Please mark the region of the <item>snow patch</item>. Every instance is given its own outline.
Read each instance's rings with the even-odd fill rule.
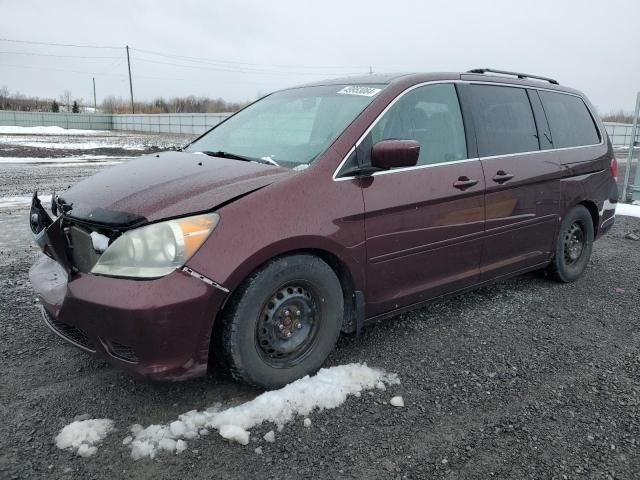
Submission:
[[[10,145],[17,145],[23,147],[40,148],[44,149],[63,150],[92,150],[102,148],[133,150],[143,151],[151,147],[151,145],[118,143],[88,142],[55,142],[44,142],[28,141],[14,140],[13,138],[5,139],[0,138],[0,143]]]
[[[136,460],[147,457],[152,459],[162,450],[178,452],[187,447],[183,439],[196,439],[203,435],[203,430],[216,429],[222,437],[245,445],[249,443],[250,429],[265,422],[274,423],[280,430],[298,415],[307,416],[314,410],[333,409],[343,404],[349,395],[360,395],[361,391],[373,389],[381,382],[391,385],[400,383],[398,376],[379,369],[370,368],[365,364],[349,364],[320,370],[315,376],[306,376],[278,390],[268,391],[245,403],[222,411],[218,405],[203,411],[192,410],[179,416],[178,420],[166,424],[152,425],[145,428],[135,424],[131,428],[133,439],[128,445],[131,450],[131,456]],[[271,431],[264,436],[266,442],[275,442],[275,433]],[[308,417],[304,422],[304,426],[311,426]],[[174,439],[175,443],[166,441]]]
[[[242,428],[238,427],[234,425],[222,425],[219,430],[219,432],[222,437],[231,441],[234,441],[242,445],[247,445],[249,442],[249,437],[250,435],[248,431]]]
[[[94,455],[97,451],[97,447],[108,434],[114,430],[114,422],[109,419],[91,419],[89,420],[75,421],[64,427],[55,438],[57,448],[64,449],[73,450],[78,456],[87,457]]]
[[[66,129],[58,126],[41,126],[31,127],[9,126],[0,126],[0,134],[36,134],[59,135],[95,135],[109,133],[109,131],[103,130]]]
[[[392,406],[397,407],[404,407],[404,405],[405,405],[402,397],[400,396],[396,396],[392,398],[391,397],[390,403]]]
[[[640,205],[618,203],[615,212],[616,215],[629,216],[640,218]]]
[[[106,251],[110,240],[109,237],[94,231],[95,232],[91,232],[90,236],[92,240],[93,249],[101,253]]]
[[[84,165],[95,163],[100,165],[109,164],[108,160],[114,158],[113,156],[95,155],[78,155],[80,156],[64,157],[59,158],[45,157],[41,158],[37,157],[0,157],[0,164],[57,164],[62,165],[70,163],[81,163]],[[117,156],[117,160],[136,158],[134,157],[127,157]]]
[[[10,208],[27,207],[31,205],[32,200],[32,196],[14,196],[10,197],[0,197],[0,208]],[[46,205],[51,203],[51,195],[43,195],[38,197],[42,204]]]

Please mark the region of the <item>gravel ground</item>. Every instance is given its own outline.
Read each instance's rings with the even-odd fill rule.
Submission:
[[[229,444],[215,433],[191,443],[185,453],[134,462],[121,444],[130,423],[164,423],[191,409],[201,409],[220,401],[227,407],[249,400],[259,393],[215,371],[206,378],[175,384],[138,380],[65,344],[42,324],[26,274],[37,253],[26,235],[26,210],[0,211],[4,236],[0,237],[0,356],[3,367],[0,400],[0,478],[109,478],[232,478],[598,478],[634,479],[640,470],[640,276],[640,243],[623,238],[626,233],[640,229],[640,220],[620,216],[611,232],[596,244],[591,262],[582,280],[568,286],[550,282],[538,274],[526,275],[431,305],[417,311],[367,326],[359,338],[343,337],[326,365],[362,362],[400,374],[402,384],[349,399],[335,410],[312,413],[312,426],[305,429],[300,418],[276,434],[276,443],[267,443],[261,438],[273,425],[252,428],[250,445]],[[86,460],[56,448],[52,440],[62,427],[79,415],[114,419],[119,431],[107,437],[95,456]],[[406,407],[396,408],[387,404],[393,395],[403,395]],[[30,187],[41,179],[33,177],[14,182]],[[94,170],[73,172],[73,181]],[[253,451],[261,445],[262,455]],[[6,236],[21,240],[8,242]]]

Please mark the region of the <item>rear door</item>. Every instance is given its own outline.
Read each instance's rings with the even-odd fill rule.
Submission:
[[[522,87],[484,84],[472,84],[469,88],[477,139],[478,151],[484,172],[486,185],[486,232],[481,269],[481,280],[486,280],[541,264],[551,257],[559,216],[561,166],[552,152],[543,152],[551,147],[548,127],[536,92]]]
[[[451,83],[419,86],[404,94],[384,113],[358,147],[356,155],[366,157],[362,163],[368,164],[371,146],[378,141],[389,139],[413,139],[421,145],[420,155],[417,167],[401,168],[377,173],[363,182],[367,260],[367,315],[371,316],[430,298],[471,285],[478,280],[484,223],[484,179],[481,165],[467,144],[464,125],[455,85]]]

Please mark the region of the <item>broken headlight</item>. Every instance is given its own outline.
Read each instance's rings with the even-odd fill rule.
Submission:
[[[111,276],[143,278],[151,278],[160,277],[168,274],[175,269],[182,266],[196,251],[211,233],[219,221],[219,215],[211,213],[161,222],[134,229],[126,232],[115,240],[100,257],[92,269],[92,273]]]

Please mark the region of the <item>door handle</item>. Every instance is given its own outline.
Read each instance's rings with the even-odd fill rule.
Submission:
[[[501,184],[510,180],[514,178],[514,175],[509,173],[504,172],[503,170],[499,170],[496,175],[493,176],[492,179],[495,182]]]
[[[473,179],[469,179],[469,178],[465,176],[462,176],[458,178],[458,179],[453,185],[456,189],[464,190],[477,184],[478,184],[478,180]]]

